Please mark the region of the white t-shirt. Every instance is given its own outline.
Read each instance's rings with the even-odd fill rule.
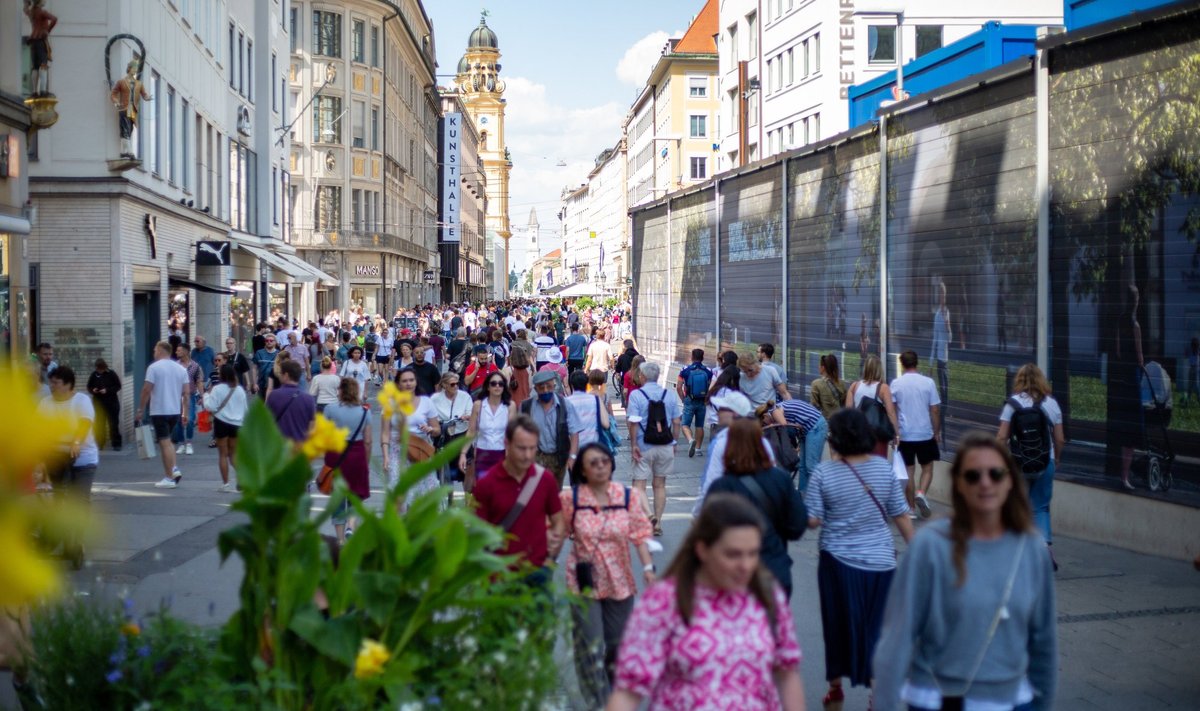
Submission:
[[[901,441],[918,442],[933,439],[933,427],[930,417],[930,406],[941,404],[935,383],[931,378],[915,372],[908,372],[896,378],[891,384],[892,399],[896,406]]]
[[[1048,396],[1041,402],[1041,408],[1050,422],[1051,429],[1056,426],[1062,424],[1063,420],[1061,409],[1053,397]],[[1010,422],[1014,411],[1012,404],[1006,401],[999,418],[1001,422]],[[1032,407],[1034,403],[1032,397],[1025,393],[1021,393],[1012,396],[1025,407]],[[1051,437],[1050,457],[1053,462],[1054,457],[1053,436]]]
[[[65,416],[71,420],[71,430],[64,433],[61,443],[62,449],[68,448],[73,441],[72,437],[80,420],[86,420],[89,424],[85,438],[81,441],[79,453],[73,463],[74,466],[94,466],[99,464],[99,451],[93,433],[93,427],[89,425],[95,421],[95,411],[91,398],[85,394],[76,391],[69,400],[59,402],[51,396],[41,400],[38,410],[44,414],[55,416]]]
[[[475,312],[468,310],[463,314],[464,325],[468,328],[474,330],[477,324],[477,316]]]
[[[587,366],[588,370],[596,369],[604,371],[608,370],[610,366],[611,351],[608,342],[598,339],[589,346],[586,358]]]
[[[352,378],[358,382],[360,390],[360,399],[365,400],[367,380],[369,376],[369,366],[366,361],[360,359],[359,361],[349,360],[343,364],[339,374],[343,377],[348,377]]]
[[[407,418],[407,424],[411,435],[432,441],[431,435],[420,431],[419,427],[428,425],[430,420],[439,420],[439,414],[430,397],[424,396],[416,396],[414,413]]]
[[[148,415],[153,416],[181,416],[182,399],[183,393],[188,383],[188,370],[168,357],[154,361],[147,369],[145,381],[153,385],[150,399]]]
[[[547,362],[550,358],[550,351],[556,348],[556,343],[554,337],[547,335],[540,335],[532,341],[536,347],[536,360],[540,362]]]
[[[376,356],[381,357],[389,356],[392,351],[395,338],[395,333],[391,327],[386,327],[379,336],[376,352]]]

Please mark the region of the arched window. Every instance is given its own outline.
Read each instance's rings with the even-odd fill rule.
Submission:
[[[482,131],[480,135],[480,150],[487,150],[488,135],[487,131]]]

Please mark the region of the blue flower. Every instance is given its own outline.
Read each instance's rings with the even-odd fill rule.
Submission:
[[[123,677],[123,673],[119,669],[115,669],[108,673],[105,678],[109,683],[114,684],[120,681]]]
[[[137,649],[137,655],[142,658],[145,658],[149,656],[151,652],[150,645],[143,645]]]
[[[125,654],[123,649],[119,649],[119,650],[113,653],[109,658],[110,664],[114,665],[118,665],[122,663],[125,659]]]
[[[133,612],[134,606],[134,601],[130,598],[125,598],[123,601],[123,605],[124,611],[127,617],[131,617]]]

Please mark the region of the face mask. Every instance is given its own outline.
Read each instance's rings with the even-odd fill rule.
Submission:
[[[549,392],[545,393],[538,393],[538,398],[540,402],[547,403],[552,401],[554,396],[554,392]]]

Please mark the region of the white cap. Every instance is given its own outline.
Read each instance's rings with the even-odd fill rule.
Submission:
[[[721,395],[715,396],[710,399],[710,403],[716,410],[727,410],[732,411],[737,417],[746,417],[750,415],[754,412],[754,407],[747,397],[742,393],[735,391],[726,391]]]

